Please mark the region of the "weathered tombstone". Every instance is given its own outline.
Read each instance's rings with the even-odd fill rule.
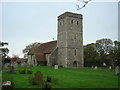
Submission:
[[[104,61],[103,66],[106,67],[106,63]]]
[[[97,70],[97,68],[99,67],[95,66],[95,70]]]
[[[109,66],[109,69],[112,70],[112,68],[113,67]]]
[[[115,69],[116,75],[120,75],[120,66],[117,66]]]
[[[13,66],[15,70],[17,70],[18,64],[19,63],[14,63],[14,65]]]
[[[39,71],[37,71],[34,76],[34,80],[35,84],[39,85],[43,84],[43,76],[41,72]]]
[[[54,69],[58,69],[58,65],[56,65],[55,64]]]
[[[21,65],[21,67],[24,67],[25,66],[25,62],[22,62]]]
[[[10,65],[11,64],[7,63],[3,66],[7,69],[8,69]]]
[[[92,69],[95,67],[91,66]]]
[[[10,73],[16,73],[14,71],[14,67],[12,66],[10,66]]]

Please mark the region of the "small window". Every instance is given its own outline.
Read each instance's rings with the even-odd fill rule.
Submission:
[[[71,20],[71,24],[74,24],[74,22],[75,21]]]
[[[77,54],[77,50],[75,48],[75,57]]]
[[[78,20],[77,22],[77,26],[79,24]]]

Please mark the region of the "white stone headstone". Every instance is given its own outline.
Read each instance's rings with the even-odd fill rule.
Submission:
[[[103,63],[103,66],[106,66],[106,63]]]
[[[112,68],[110,65],[109,67],[110,71]]]
[[[97,70],[97,68],[99,67],[95,66],[95,70]]]
[[[55,64],[54,69],[58,69],[58,65],[56,65]]]

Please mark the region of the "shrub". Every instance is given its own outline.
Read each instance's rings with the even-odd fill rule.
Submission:
[[[47,76],[46,82],[47,81],[48,82],[52,82],[52,77],[51,76]]]
[[[20,71],[19,69],[19,73],[21,74],[25,74],[26,73],[26,69]]]
[[[22,74],[32,74],[32,71],[24,69],[25,70],[23,70],[20,71],[19,69],[19,73]]]
[[[37,71],[34,75],[34,80],[37,85],[41,85],[39,84],[43,85],[43,76],[41,72],[39,71]]]
[[[34,77],[29,77],[29,83],[33,85],[43,85],[44,84],[43,77],[42,73],[39,71],[37,71],[34,75]]]
[[[45,82],[43,88],[43,90],[51,90],[51,87],[49,83]]]
[[[46,81],[47,83],[56,84],[57,84],[57,79],[52,77],[53,76],[47,76]]]

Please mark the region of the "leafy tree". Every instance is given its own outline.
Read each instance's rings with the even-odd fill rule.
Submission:
[[[111,39],[99,39],[101,40],[97,40],[96,43],[96,48],[95,48],[97,53],[98,53],[101,58],[103,63],[105,63],[103,62],[107,63],[107,55],[109,55],[113,49],[113,43]]]
[[[27,54],[31,48],[37,46],[41,44],[42,43],[37,42],[33,42],[35,43],[32,43],[25,47],[25,49],[23,49],[24,57],[25,58],[27,58]]]
[[[118,41],[114,41],[114,44],[113,49],[110,54],[109,57],[111,61],[111,64],[114,65],[119,65],[120,67],[120,42]]]
[[[32,43],[25,47],[25,49],[23,49],[23,54],[26,50],[30,50],[32,47],[40,45],[42,43],[37,42],[33,42],[35,43]]]
[[[84,58],[85,66],[96,66],[94,65],[100,66],[101,64],[101,60],[100,62],[101,59],[99,55],[98,56],[98,52],[97,54],[95,50],[95,45],[97,44],[93,43],[90,43],[92,44],[86,44],[88,45],[84,46]]]

